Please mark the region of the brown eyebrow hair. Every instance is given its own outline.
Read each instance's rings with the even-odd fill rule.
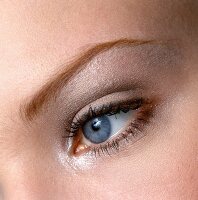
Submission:
[[[56,99],[58,94],[61,90],[69,81],[75,74],[80,72],[88,62],[89,62],[97,55],[112,48],[120,46],[136,46],[148,43],[152,43],[154,41],[148,40],[150,41],[145,41],[128,39],[124,38],[125,39],[121,39],[108,42],[102,43],[97,44],[87,50],[83,53],[79,55],[79,57],[69,64],[64,67],[63,68],[59,74],[58,74],[45,84],[43,86],[32,98],[29,102],[24,104],[20,106],[20,114],[24,120],[24,117],[26,120],[31,121],[37,116],[42,109],[42,107],[46,104],[52,99]]]

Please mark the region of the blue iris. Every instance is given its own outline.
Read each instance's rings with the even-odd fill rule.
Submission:
[[[93,143],[98,144],[104,142],[110,137],[111,133],[111,124],[109,118],[106,116],[102,116],[100,117],[94,118],[89,121],[84,125],[83,129],[83,133],[86,139],[87,139]]]

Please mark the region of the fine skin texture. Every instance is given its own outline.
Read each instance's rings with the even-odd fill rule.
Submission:
[[[198,1],[172,0],[149,1],[145,0],[119,0],[97,1],[93,0],[71,1],[44,0],[36,1],[0,1],[0,8],[0,145],[0,185],[7,200],[37,200],[41,199],[52,200],[78,199],[87,200],[123,200],[197,200],[198,194],[198,99]],[[95,157],[87,155],[72,157],[69,153],[70,142],[63,137],[76,114],[84,113],[90,106],[100,106],[109,102],[118,102],[141,96],[152,100],[156,104],[152,119],[142,130],[142,136],[137,140],[122,144],[120,151],[108,156]],[[55,100],[51,100],[45,104],[36,116],[29,118],[23,114],[28,106],[45,85],[53,81],[74,62],[88,51],[96,46],[113,41],[122,41],[123,37],[129,41],[153,41],[135,46],[127,44],[121,44],[98,54],[83,66],[82,70],[75,74],[63,85]]]

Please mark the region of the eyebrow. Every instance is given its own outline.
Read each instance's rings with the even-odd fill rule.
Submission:
[[[113,48],[125,46],[136,46],[143,45],[147,43],[152,43],[155,41],[151,40],[146,41],[142,40],[135,40],[129,39],[123,38],[125,39],[121,39],[103,43],[95,44],[95,45],[79,55],[74,61],[69,64],[62,67],[61,72],[54,77],[51,78],[47,83],[43,85],[39,91],[37,91],[29,101],[25,103],[20,106],[20,114],[24,120],[25,118],[27,122],[28,121],[32,121],[40,112],[44,106],[48,104],[51,100],[55,100],[62,89],[64,87],[68,84],[71,78],[78,73],[95,57],[103,52],[104,52]]]

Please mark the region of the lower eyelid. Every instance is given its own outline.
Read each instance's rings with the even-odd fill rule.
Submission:
[[[149,101],[145,101],[144,105],[136,111],[136,113],[137,111],[136,118],[131,121],[130,122],[128,126],[129,127],[125,127],[124,131],[120,132],[117,137],[113,137],[108,141],[103,144],[96,145],[90,144],[88,153],[93,155],[93,153],[95,157],[103,155],[109,155],[117,153],[128,146],[131,146],[128,144],[132,144],[140,139],[146,135],[143,130],[143,129],[146,123],[147,125],[149,121],[149,119],[152,115],[153,111],[153,104]]]
[[[120,134],[118,137],[104,145],[100,145],[99,147],[94,147],[93,152],[95,157],[96,156],[107,155],[111,155],[119,152],[126,149],[126,147],[131,145],[133,144],[145,136],[146,136],[147,133],[144,131],[145,125],[149,123],[149,117],[151,117],[153,112],[148,110],[148,106],[147,109],[144,110],[144,109],[139,112],[137,118],[137,119],[130,123],[130,124],[126,129],[124,132],[120,133]],[[146,115],[143,114],[146,113]]]

